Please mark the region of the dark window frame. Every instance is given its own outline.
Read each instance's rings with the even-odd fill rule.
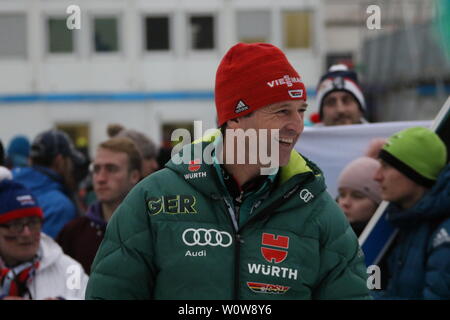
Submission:
[[[122,47],[121,24],[121,18],[120,14],[93,14],[90,19],[91,31],[90,38],[91,36],[91,51],[95,54],[120,54],[123,49]],[[98,46],[99,44],[96,40],[96,19],[114,19],[116,22],[116,46],[115,50],[98,50]]]
[[[143,44],[143,48],[144,52],[148,53],[159,52],[168,52],[173,50],[173,17],[169,14],[143,14],[143,39],[142,37]],[[167,39],[164,48],[157,48],[157,47],[149,49],[148,20],[151,19],[166,19],[167,23],[167,28],[166,33]]]
[[[62,20],[65,27],[67,28],[66,23],[66,21],[67,17],[62,15],[50,15],[52,14],[45,16],[45,25],[47,33],[46,36],[46,54],[53,55],[70,55],[75,54],[77,49],[77,45],[76,34],[71,30],[67,29],[67,31],[71,34],[72,42],[71,46],[71,51],[51,51],[51,32],[50,21],[53,20]]]
[[[212,51],[217,49],[218,44],[217,21],[217,16],[213,13],[194,13],[189,14],[187,18],[189,37],[188,36],[189,41],[188,45],[190,51],[201,52],[208,51]],[[200,44],[204,41],[203,39],[199,40],[200,46],[196,46],[195,44],[196,39],[194,39],[193,32],[192,27],[193,29],[193,19],[204,19],[209,17],[211,20],[211,29],[207,31],[208,34],[208,31],[211,38],[205,41],[210,41],[211,43],[210,45],[206,44]]]

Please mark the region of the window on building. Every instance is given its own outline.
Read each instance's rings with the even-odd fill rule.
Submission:
[[[79,182],[83,180],[88,174],[90,156],[89,152],[90,142],[89,138],[90,134],[90,128],[88,123],[67,123],[56,123],[55,126],[58,129],[68,134],[72,141],[76,149],[82,153],[87,161],[82,165],[77,165],[76,170],[74,170],[74,175],[75,181]]]
[[[68,29],[66,23],[66,18],[48,18],[48,51],[51,53],[68,53],[73,52],[74,48],[73,39],[73,31]]]
[[[271,21],[270,12],[258,11],[253,12],[237,12],[237,37],[239,42],[249,43],[262,42],[270,42],[271,34]]]
[[[288,49],[305,49],[311,47],[312,38],[311,40],[312,32],[311,28],[312,18],[312,11],[288,11],[283,13],[283,25],[284,47]]]
[[[90,136],[89,124],[84,122],[80,123],[68,123],[64,122],[62,123],[56,123],[55,126],[58,129],[67,133],[72,140],[74,146],[78,149],[89,148],[89,134]]]
[[[169,17],[145,17],[145,30],[146,50],[150,51],[155,50],[170,50],[170,38],[169,34],[170,30],[169,23]]]
[[[27,58],[27,31],[26,18],[25,14],[0,14],[0,57],[16,57]]]
[[[198,50],[203,50],[214,49],[215,45],[214,32],[214,20],[213,16],[209,15],[197,15],[190,17],[190,21],[191,49]]]
[[[113,17],[104,17],[100,18],[94,18],[94,36],[95,52],[117,52],[119,48],[118,29],[118,19]]]

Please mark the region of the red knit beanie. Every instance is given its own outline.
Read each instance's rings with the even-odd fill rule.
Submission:
[[[215,91],[215,101],[218,118],[218,126],[222,126],[228,120],[243,116],[262,107],[278,102],[289,100],[306,100],[307,96],[305,87],[300,77],[281,50],[271,44],[261,43],[248,44],[238,43],[229,50],[221,61],[216,74]]]

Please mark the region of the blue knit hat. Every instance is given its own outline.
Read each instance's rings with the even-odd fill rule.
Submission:
[[[7,156],[11,161],[13,166],[28,166],[28,160],[30,149],[30,143],[27,137],[19,135],[14,137],[10,142],[7,151]]]
[[[22,185],[12,180],[4,180],[0,182],[0,224],[3,224],[9,221],[26,217],[35,216],[43,218],[43,214],[42,210],[37,203],[31,192]]]

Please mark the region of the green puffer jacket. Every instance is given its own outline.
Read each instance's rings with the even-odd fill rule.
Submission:
[[[277,186],[265,200],[256,207],[248,221],[236,231],[233,225],[230,213],[231,209],[224,200],[226,193],[213,166],[204,163],[200,165],[168,163],[165,168],[144,179],[132,190],[114,214],[108,225],[106,234],[94,261],[86,295],[86,299],[370,299],[366,283],[367,277],[363,254],[359,247],[357,239],[342,212],[326,191],[323,177],[320,170],[312,163],[293,151],[288,165],[280,169],[276,180]]]

